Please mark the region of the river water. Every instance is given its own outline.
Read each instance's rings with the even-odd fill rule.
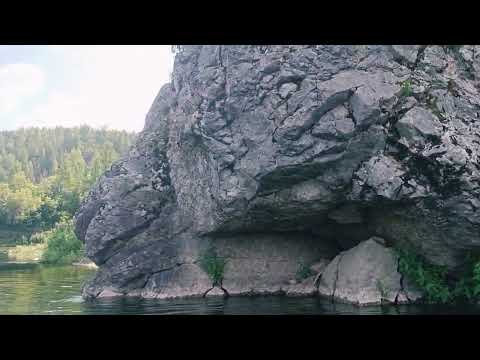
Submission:
[[[333,304],[328,300],[317,298],[292,298],[277,296],[217,298],[202,298],[174,300],[118,299],[84,301],[80,295],[80,290],[83,283],[94,274],[94,270],[73,266],[46,266],[35,263],[21,263],[9,261],[5,253],[6,247],[0,247],[0,314],[148,314],[261,314],[265,315],[292,314],[310,315],[315,314],[395,315],[402,314],[480,314],[480,307],[412,306],[380,306],[360,308],[342,304]]]

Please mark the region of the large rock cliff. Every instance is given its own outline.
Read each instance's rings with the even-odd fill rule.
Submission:
[[[127,295],[159,298],[204,295],[213,284],[198,262],[204,248],[213,247],[227,262],[221,286],[230,294],[286,293],[291,295],[321,293],[346,301],[375,303],[380,295],[359,296],[365,282],[365,289],[386,275],[396,292],[388,297],[391,302],[409,298],[394,265],[393,245],[409,244],[434,264],[446,265],[453,273],[461,266],[466,252],[480,249],[480,96],[479,91],[480,47],[476,46],[183,46],[177,54],[171,83],[162,87],[147,116],[144,129],[131,151],[108,171],[92,189],[76,218],[76,234],[85,241],[87,254],[100,268],[95,278],[82,289],[85,297]],[[348,289],[348,274],[367,254],[372,254],[364,264],[376,264],[392,274],[369,272]],[[314,274],[298,285],[294,280],[299,268],[321,262],[329,263],[323,280]],[[340,297],[336,282],[347,288]],[[351,264],[343,273],[339,265]]]

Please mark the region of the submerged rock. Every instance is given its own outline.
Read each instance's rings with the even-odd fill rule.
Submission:
[[[199,266],[203,250],[213,246],[226,261],[222,284],[230,294],[239,295],[311,291],[288,288],[303,284],[289,284],[298,271],[324,258],[343,263],[337,255],[376,235],[393,244],[409,243],[431,262],[447,266],[452,273],[461,268],[466,252],[480,249],[480,171],[478,155],[480,148],[480,98],[478,90],[479,47],[466,46],[459,51],[437,46],[290,46],[195,46],[186,46],[177,54],[171,83],[162,87],[147,116],[144,129],[130,152],[112,166],[93,188],[76,216],[76,234],[85,242],[87,254],[99,267],[96,277],[83,288],[84,297],[96,297],[103,293],[152,297],[202,296],[213,285],[210,276]],[[386,297],[390,302],[399,286],[388,250],[371,243],[363,244],[356,251],[372,261],[382,261],[375,276],[381,280],[380,271],[396,286]],[[346,282],[351,268],[343,267],[338,296],[359,302],[377,302],[378,293],[367,280],[373,276],[362,277],[362,286]],[[353,269],[366,261],[356,258],[348,261]]]

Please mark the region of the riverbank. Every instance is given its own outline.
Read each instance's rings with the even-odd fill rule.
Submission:
[[[15,261],[24,262],[35,262],[40,261],[46,249],[47,245],[45,244],[36,244],[32,245],[17,245],[8,249],[7,254],[8,258]]]
[[[84,301],[80,295],[82,285],[96,273],[86,268],[67,265],[59,266],[44,266],[40,264],[11,264],[3,267],[0,261],[0,315],[7,315],[143,315],[148,314],[165,315],[289,315],[381,315],[468,314],[479,314],[479,307],[467,305],[456,306],[442,305],[410,305],[357,307],[347,304],[332,303],[330,299],[315,297],[258,296],[252,297],[231,297],[227,299],[220,297],[172,299],[168,300],[128,298],[106,298],[93,301]]]
[[[25,227],[17,226],[8,226],[2,225],[0,228],[0,244],[20,244],[31,236],[35,229]]]
[[[6,250],[7,256],[9,260],[19,262],[41,262],[44,254],[47,249],[47,244],[41,243],[42,244],[23,245],[19,245],[11,247]],[[90,269],[95,269],[98,267],[94,263],[84,256],[69,263],[69,265],[78,266],[84,267]]]

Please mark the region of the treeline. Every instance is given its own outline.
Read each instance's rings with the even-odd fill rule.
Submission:
[[[42,179],[54,175],[58,169],[63,167],[67,155],[75,150],[79,150],[87,165],[91,165],[98,153],[102,151],[106,151],[116,154],[122,154],[132,143],[136,135],[125,131],[117,131],[104,129],[100,130],[85,126],[74,128],[29,128],[12,131],[0,131],[0,183],[8,182],[14,174],[23,172],[28,180],[34,183],[39,183]]]
[[[21,227],[38,231],[52,229],[59,221],[70,219],[77,210],[82,198],[100,175],[111,166],[114,161],[127,151],[134,140],[135,134],[120,131],[106,130],[97,130],[85,126],[77,128],[40,129],[34,128],[0,132],[0,226]]]

